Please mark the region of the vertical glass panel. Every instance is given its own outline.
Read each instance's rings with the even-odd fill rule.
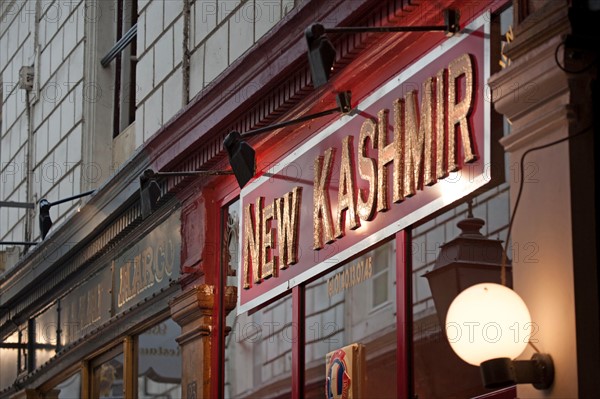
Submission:
[[[18,346],[19,340],[19,333],[18,330],[2,341],[2,348],[0,348],[0,390],[8,387],[13,384],[17,377],[18,373],[18,366],[17,366],[19,354]]]
[[[167,319],[139,335],[138,344],[138,398],[142,399],[159,398],[181,398],[181,386],[182,364],[180,347],[175,339],[181,335],[181,327],[171,319]]]
[[[292,302],[291,297],[287,296],[267,306],[251,315],[247,313],[237,316],[232,312],[231,332],[225,337],[225,398],[262,398],[291,397],[291,357],[293,328],[292,323]]]
[[[237,309],[233,309],[226,318],[226,324],[231,330],[225,338],[225,357],[224,372],[225,384],[224,388],[225,398],[287,398],[291,396],[291,358],[293,329],[292,322],[292,303],[291,296],[287,296],[273,302],[252,314],[245,313],[237,316]],[[239,246],[239,229],[240,201],[236,202],[227,207],[222,252],[222,262],[227,271],[227,286],[238,286]]]
[[[363,379],[363,396],[371,398],[396,398],[397,363],[396,358],[397,342],[395,285],[396,273],[395,243],[393,239],[307,285],[305,293],[306,301],[306,345],[305,349],[306,363],[305,369],[307,398],[322,398],[326,389],[327,379],[334,381],[337,372],[341,370],[340,362],[327,369],[326,355],[352,344],[361,344],[365,357],[364,372],[352,374],[348,361],[351,352],[346,351],[344,368],[351,385],[359,383],[355,379]],[[341,397],[341,392],[337,392],[337,385],[333,382],[330,393],[334,397]],[[353,360],[353,368],[358,366]],[[336,362],[333,356],[329,361]]]
[[[53,390],[53,393],[58,396],[54,396],[46,395],[50,397],[55,397],[59,399],[70,399],[77,398],[81,396],[81,373],[76,373],[67,379],[58,384]]]
[[[93,368],[92,383],[92,399],[109,398],[116,399],[121,398],[125,398],[124,394],[123,371],[123,363],[124,358],[122,353],[109,360]]]
[[[57,348],[57,341],[58,319],[57,305],[53,304],[35,319],[35,366],[39,367],[52,358],[56,354]]]

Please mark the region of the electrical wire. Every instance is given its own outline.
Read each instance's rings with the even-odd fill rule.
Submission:
[[[565,46],[565,41],[561,41],[556,48],[554,56],[555,58],[556,65],[563,71],[567,73],[573,74],[577,74],[585,72],[594,66],[597,62],[597,58],[592,62],[588,65],[578,70],[570,70],[561,65],[559,60],[558,55],[560,48]]]
[[[506,269],[507,251],[512,230],[513,225],[522,194],[524,185],[524,167],[525,159],[530,153],[556,145],[582,135],[593,128],[589,126],[584,129],[576,133],[549,143],[535,147],[529,149],[522,154],[520,161],[520,171],[519,186],[515,203],[509,224],[502,256],[501,271],[501,281],[502,285],[506,286]]]

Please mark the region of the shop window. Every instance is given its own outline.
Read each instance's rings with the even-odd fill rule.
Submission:
[[[305,333],[306,340],[305,353],[305,376],[306,381],[305,396],[309,398],[321,398],[325,389],[326,379],[326,358],[327,354],[352,344],[360,344],[364,346],[369,397],[386,398],[396,398],[397,362],[396,358],[397,340],[395,295],[391,294],[395,279],[395,240],[392,240],[308,284],[305,291],[306,320]]]
[[[77,398],[81,396],[81,373],[79,372],[75,374],[57,384],[50,392],[45,395],[45,397],[51,397],[59,399],[70,399]]]
[[[35,344],[34,346],[35,350],[34,357],[35,355],[35,367],[39,367],[56,355],[56,352],[60,349],[58,345],[59,339],[58,312],[56,303],[54,303],[35,318],[35,335],[33,336]]]
[[[181,386],[182,364],[180,348],[176,340],[181,334],[181,327],[170,318],[144,331],[138,338],[138,373],[138,399],[168,398],[181,398]]]
[[[92,366],[91,386],[92,390],[91,399],[109,398],[116,399],[121,398],[125,399],[124,386],[124,356],[122,352],[111,357],[110,356],[104,356],[109,358],[105,360],[101,359]]]
[[[289,295],[273,302],[252,314],[246,313],[237,316],[236,308],[226,317],[226,325],[232,329],[225,338],[224,381],[224,398],[290,397],[291,387],[290,388],[292,353],[292,336],[293,332],[292,317],[292,301]],[[228,207],[226,212],[223,245],[223,262],[227,271],[227,286],[238,286],[237,268],[239,264],[238,248],[239,242],[239,228],[240,202],[236,201]]]
[[[371,293],[372,307],[375,309],[388,303],[390,292],[393,292],[392,279],[390,279],[389,270],[394,261],[393,256],[394,252],[390,251],[385,247],[381,247],[381,248],[374,250],[372,255],[372,288]]]
[[[293,327],[291,318],[292,312],[292,302],[291,297],[287,296],[250,315],[246,313],[228,318],[228,325],[232,329],[225,339],[225,398],[290,397],[291,363]]]
[[[18,376],[18,366],[20,354],[19,345],[20,341],[19,339],[20,333],[16,331],[4,340],[0,346],[0,390],[4,389],[12,385]]]

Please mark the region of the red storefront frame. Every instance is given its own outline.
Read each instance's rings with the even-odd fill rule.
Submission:
[[[410,257],[410,234],[407,229],[394,234],[397,245],[396,269],[398,282],[402,280],[405,284],[397,284],[396,296],[398,313],[397,322],[397,337],[398,377],[397,392],[399,398],[411,398],[412,378],[410,361],[411,357],[412,336],[410,327],[411,323],[411,310]],[[226,280],[225,272],[220,259],[219,251],[214,251],[202,260],[218,266],[212,276],[207,275],[207,281],[215,281],[215,294],[219,300],[215,301],[215,308],[214,329],[211,362],[211,368],[218,371],[215,376],[219,383],[212,385],[211,397],[223,397],[223,364],[224,317],[223,300],[224,292],[221,288]],[[296,332],[292,352],[292,398],[301,398],[303,394],[304,381],[304,287],[301,283],[292,289],[293,307],[293,318],[299,327]],[[210,188],[211,193],[209,197],[217,199],[212,207],[215,211],[225,206],[232,201],[239,195],[239,191],[230,179],[225,183]],[[508,398],[517,396],[513,387],[508,389],[488,394],[484,397]],[[271,148],[273,157],[279,157],[291,148],[289,142],[281,146]],[[222,223],[206,223],[212,228],[206,231],[214,237],[221,237],[220,230]],[[497,2],[491,2],[491,11],[495,11],[506,4],[505,0]],[[301,134],[310,134],[306,126],[302,126],[297,129]],[[340,75],[337,80],[336,86],[341,84],[349,78]],[[433,46],[436,41],[424,40],[425,46]],[[472,16],[473,11],[471,7],[466,14]],[[220,241],[215,242],[215,248],[220,248]],[[464,2],[458,2],[454,5],[460,6]],[[364,93],[364,82],[361,91]]]

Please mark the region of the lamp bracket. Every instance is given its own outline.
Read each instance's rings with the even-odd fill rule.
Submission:
[[[5,201],[0,201],[0,207],[8,207],[17,208],[34,209],[35,207],[35,203],[25,202]]]
[[[345,27],[325,28],[319,24],[314,24],[313,33],[318,36],[324,33],[382,33],[405,32],[418,32],[439,31],[446,32],[447,36],[452,36],[456,33],[458,33],[460,28],[459,23],[459,14],[457,10],[453,9],[443,9],[445,25],[406,26],[372,27]]]
[[[204,176],[225,175],[229,175],[233,174],[233,170],[211,170],[189,171],[160,172],[156,172],[151,169],[146,169],[140,177],[141,181],[145,181],[150,179],[154,179],[162,177],[175,177],[198,176]]]
[[[552,359],[549,354],[535,353],[530,360],[512,360],[508,358],[498,358],[485,361],[480,366],[480,370],[484,386],[487,388],[500,388],[510,386],[516,384],[531,383],[536,389],[543,390],[547,389],[552,386],[554,378],[554,367]]]
[[[348,114],[352,111],[351,102],[351,91],[338,92],[336,96],[336,102],[338,107],[307,115],[292,120],[280,122],[245,132],[241,134],[242,138],[250,137],[292,125],[315,119],[328,115],[336,113]]]

